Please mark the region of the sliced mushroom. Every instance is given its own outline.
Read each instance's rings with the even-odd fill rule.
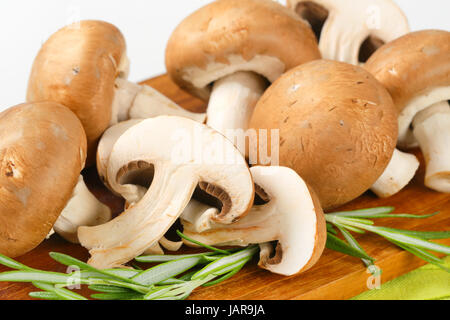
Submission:
[[[214,208],[207,209],[197,206],[197,213],[193,215],[192,211],[185,212],[181,217],[184,234],[194,239],[210,245],[231,245],[246,246],[252,244],[261,244],[263,249],[261,252],[259,266],[272,272],[288,276],[303,272],[313,266],[320,257],[324,249],[326,241],[326,225],[324,215],[317,198],[302,179],[292,169],[281,167],[251,167],[251,173],[257,186],[256,191],[269,198],[269,202],[263,205],[254,206],[247,216],[235,223],[228,225],[212,222],[208,215],[213,214]],[[272,255],[273,247],[266,243],[277,241],[276,254]],[[210,225],[205,227],[204,221],[208,221]],[[185,241],[189,245],[193,245],[189,241]]]
[[[100,140],[97,151],[97,168],[99,176],[104,183],[111,191],[119,196],[118,191],[112,189],[108,183],[107,174],[107,168],[111,152],[115,143],[124,132],[133,126],[143,121],[143,119],[134,119],[121,122],[107,129]],[[161,245],[166,249],[170,251],[178,251],[182,245],[182,241],[171,241],[164,237],[162,237],[159,241],[146,250],[143,254],[164,254],[164,252],[160,245]],[[144,196],[148,189],[139,185],[138,190],[138,194],[132,197],[136,200],[134,201],[139,201]],[[128,209],[132,204],[125,202],[125,209]],[[152,177],[146,176],[145,179],[152,179]]]
[[[246,130],[255,105],[268,85],[267,81],[272,82],[287,70],[300,64],[320,58],[318,46],[313,33],[308,24],[282,5],[270,0],[219,0],[205,6],[189,16],[174,31],[168,43],[166,51],[166,66],[169,74],[180,87],[205,100],[209,100],[207,111],[207,124],[227,136],[235,129]]]
[[[380,48],[368,61],[365,68],[373,74],[389,91],[400,114],[399,119],[399,134],[398,145],[403,148],[412,148],[419,144],[426,158],[427,168],[425,183],[428,187],[441,192],[450,192],[450,174],[448,157],[446,153],[450,136],[448,126],[450,114],[447,110],[450,97],[450,32],[437,30],[426,30],[408,34]]]
[[[107,168],[109,160],[110,155],[114,145],[121,135],[127,130],[133,126],[143,121],[143,119],[134,119],[130,120],[124,121],[114,125],[107,129],[102,136],[98,144],[96,161],[97,165],[97,171],[100,178],[107,187],[113,192],[116,192],[110,188],[107,177]]]
[[[266,91],[258,103],[251,121],[251,127],[259,132],[262,128],[270,133],[274,130],[279,129],[279,164],[294,169],[316,192],[325,210],[335,208],[356,198],[369,189],[383,173],[393,155],[397,138],[397,113],[389,93],[372,75],[360,67],[334,61],[318,60],[295,68],[285,74]],[[259,153],[260,164],[265,157],[264,150],[253,150],[253,154]]]
[[[410,31],[406,16],[398,6],[391,0],[287,0],[287,5],[299,15],[310,23],[319,41],[320,50],[324,59],[336,60],[356,65],[364,62],[382,45],[404,35]]]
[[[98,140],[102,134],[110,125],[129,118],[146,118],[166,114],[190,117],[203,122],[205,115],[191,113],[176,105],[150,87],[137,85],[127,81],[129,64],[126,54],[126,46],[124,37],[116,27],[108,23],[100,21],[82,21],[72,25],[66,26],[52,35],[43,45],[35,59],[28,84],[27,101],[31,102],[40,101],[55,101],[68,107],[80,118],[86,132],[88,143],[88,165],[95,163],[95,150]]]
[[[60,224],[59,216],[63,212],[66,219],[74,223],[90,223],[99,215],[106,215],[105,211],[92,196],[82,189],[82,184],[77,185],[86,158],[86,136],[81,123],[68,108],[53,102],[40,102],[42,103],[24,104],[13,107],[0,114],[0,152],[1,156],[0,179],[1,192],[0,229],[0,253],[13,257],[22,255],[39,245],[48,235],[55,223]],[[71,230],[62,227],[62,236],[72,239]],[[74,206],[75,203],[83,203],[83,208]],[[84,219],[88,214],[92,214],[92,219]],[[73,199],[74,189],[76,201]]]
[[[207,193],[219,199],[222,204],[221,212],[213,217],[212,220],[230,223],[244,216],[252,205],[254,193],[253,181],[244,158],[228,139],[211,128],[186,118],[163,116],[145,120],[127,130],[116,142],[109,158],[107,174],[110,186],[133,205],[118,217],[103,225],[94,227],[82,227],[77,230],[81,244],[90,250],[91,256],[89,263],[99,268],[106,268],[118,266],[134,258],[159,241],[178,218],[190,200],[197,185]],[[137,173],[147,169],[152,171],[152,182],[142,199],[136,198],[139,186],[128,183]]]

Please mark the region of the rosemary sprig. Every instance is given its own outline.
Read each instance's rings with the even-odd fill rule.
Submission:
[[[77,267],[79,271],[67,274],[34,269],[0,254],[0,264],[15,270],[0,273],[0,281],[17,282],[29,282],[42,291],[29,293],[31,297],[48,300],[86,300],[86,298],[66,288],[75,285],[86,285],[93,291],[98,292],[91,295],[92,299],[107,300],[176,300],[185,299],[199,286],[215,285],[233,276],[258,252],[258,246],[253,246],[239,250],[223,250],[208,246],[198,242],[194,243],[213,251],[197,254],[187,255],[143,256],[135,259],[139,262],[160,263],[146,270],[140,268],[99,270],[73,257],[59,253],[50,252],[50,257],[64,265]],[[179,231],[180,236],[187,238]]]
[[[100,270],[70,256],[59,253],[49,253],[52,258],[63,265],[79,267],[79,271],[67,274],[34,269],[0,254],[0,264],[15,270],[0,273],[0,281],[29,282],[42,291],[29,293],[31,297],[49,300],[86,300],[86,298],[68,289],[71,285],[87,285],[89,289],[96,292],[90,298],[102,300],[184,300],[198,287],[215,285],[230,278],[242,269],[259,251],[259,247],[254,245],[241,249],[224,250],[203,244],[177,231],[180,237],[209,250],[203,253],[184,255],[156,255],[136,257],[135,261],[143,263],[157,263],[146,271],[132,263],[133,268]],[[450,254],[450,246],[435,243],[428,240],[450,238],[450,231],[435,232],[427,231],[412,231],[376,226],[372,219],[389,217],[394,218],[410,218],[421,219],[433,216],[438,213],[428,215],[394,214],[392,206],[376,208],[332,213],[326,215],[328,236],[327,241],[327,248],[360,258],[369,268],[376,261],[366,253],[350,232],[363,233],[370,232],[378,235],[416,256],[449,272],[450,270],[443,265],[443,261],[428,251]],[[339,233],[343,235],[344,240],[337,237]]]
[[[404,250],[413,254],[429,263],[434,264],[449,272],[450,270],[443,265],[443,260],[428,252],[429,251],[450,254],[450,246],[434,243],[427,240],[444,239],[450,238],[450,231],[437,232],[427,231],[412,231],[376,226],[371,219],[382,218],[403,218],[422,219],[431,217],[439,213],[438,212],[427,215],[397,214],[391,213],[396,209],[392,207],[381,207],[375,208],[332,213],[326,215],[328,235],[327,247],[346,254],[361,258],[368,268],[373,264],[374,259],[370,257],[368,260],[368,255],[351,234],[350,231],[361,233],[370,232],[378,235],[386,239]],[[336,228],[344,236],[345,242],[336,237]],[[336,239],[340,240],[339,246],[335,245],[339,242]]]

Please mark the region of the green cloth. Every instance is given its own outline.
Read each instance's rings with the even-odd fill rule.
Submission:
[[[351,300],[450,300],[450,273],[449,273],[438,267],[433,265],[427,265],[393,280],[382,285],[380,289],[369,290]],[[450,268],[450,256],[444,259],[446,267]]]

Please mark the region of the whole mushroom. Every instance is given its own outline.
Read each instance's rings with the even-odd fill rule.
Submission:
[[[80,173],[84,166],[86,154],[86,135],[79,120],[67,107],[51,102],[23,104],[8,109],[0,114],[0,151],[2,162],[0,170],[1,201],[0,220],[0,253],[13,257],[22,255],[30,251],[42,242],[53,228],[69,241],[76,241],[76,233],[78,225],[92,225],[106,222],[110,217],[110,211],[87,191]]]
[[[263,167],[255,166],[250,169],[256,186],[256,193],[268,203],[254,206],[246,216],[237,222],[229,225],[225,225],[211,221],[210,217],[215,214],[214,208],[208,208],[194,202],[190,206],[182,215],[183,233],[193,239],[209,245],[221,246],[247,246],[251,244],[261,244],[261,249],[259,266],[272,272],[288,276],[303,272],[312,267],[319,259],[325,247],[327,230],[324,215],[318,199],[301,178],[293,170],[283,167]],[[275,253],[270,242],[278,241]],[[194,245],[188,241],[183,240],[187,245]]]
[[[411,148],[419,145],[424,154],[427,165],[425,184],[429,187],[441,192],[450,192],[450,154],[449,150],[450,132],[450,114],[448,100],[450,100],[450,32],[438,30],[425,30],[408,34],[383,46],[367,62],[365,68],[375,76],[389,91],[399,112],[399,132],[398,145],[402,148]]]
[[[147,118],[165,114],[185,116],[203,122],[205,118],[204,114],[191,113],[183,109],[150,87],[138,85],[127,80],[129,69],[129,63],[126,53],[126,44],[123,36],[119,29],[107,22],[86,20],[64,27],[52,35],[43,45],[35,59],[30,75],[27,96],[27,101],[31,102],[46,101],[55,101],[68,107],[78,116],[82,123],[86,132],[88,144],[88,165],[95,163],[95,150],[98,140],[104,131],[112,124],[131,118]]]
[[[308,183],[317,194],[324,210],[332,209],[353,200],[369,189],[383,173],[392,158],[397,138],[397,113],[389,93],[372,75],[360,67],[335,61],[317,60],[292,69],[277,80],[264,94],[256,106],[250,125],[259,132],[263,130],[279,130],[279,165],[292,168]],[[260,147],[258,152],[259,164],[266,157]],[[271,144],[271,138],[267,144]]]
[[[292,9],[301,17],[308,21],[311,25],[319,42],[320,51],[324,59],[336,60],[356,65],[364,62],[382,45],[404,35],[410,31],[406,16],[398,6],[391,0],[287,0],[288,7]]]
[[[108,161],[107,177],[110,187],[132,204],[124,213],[106,224],[94,227],[79,227],[78,236],[82,245],[90,250],[91,256],[89,263],[97,268],[108,268],[122,265],[145,251],[159,241],[178,218],[190,200],[197,186],[206,193],[220,201],[222,205],[221,212],[211,218],[226,224],[231,223],[245,216],[253,204],[254,185],[245,159],[228,139],[211,128],[189,119],[180,117],[161,116],[143,121],[127,130],[114,145]],[[137,176],[145,186],[140,186],[134,181]],[[143,196],[140,192],[144,187],[147,191]]]
[[[310,23],[317,37],[322,56],[326,59],[336,60],[356,65],[364,63],[382,45],[408,33],[409,29],[407,18],[399,7],[391,0],[360,0],[356,1],[348,0],[288,0],[287,5]],[[413,155],[396,149],[390,163],[383,174],[370,189],[380,197],[389,197],[399,192],[412,180],[419,166],[419,160]]]
[[[303,63],[320,58],[317,42],[309,25],[290,10],[271,0],[217,0],[193,13],[178,26],[171,36],[166,49],[166,66],[169,75],[180,87],[209,102],[207,109],[207,124],[216,130],[228,136],[236,134],[233,129],[246,130],[255,105],[269,83],[274,81],[287,70]]]

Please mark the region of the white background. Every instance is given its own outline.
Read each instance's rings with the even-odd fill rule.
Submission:
[[[139,81],[165,72],[164,61],[164,52],[166,43],[172,31],[184,17],[213,0],[0,0],[0,41],[1,45],[0,74],[0,111],[16,104],[24,102],[29,72],[34,58],[43,42],[55,31],[67,24],[82,19],[98,19],[107,21],[116,25],[123,33],[127,41],[128,52],[131,62],[131,69],[130,80]],[[405,12],[409,20],[412,30],[436,28],[450,31],[450,20],[448,16],[450,9],[450,0],[395,0]],[[286,3],[282,0],[278,2]]]

